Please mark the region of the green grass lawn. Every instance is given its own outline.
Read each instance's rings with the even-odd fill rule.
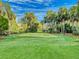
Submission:
[[[0,43],[0,59],[79,59],[79,42],[77,42],[79,39],[74,37],[69,36],[60,34],[53,34],[39,33],[25,33],[23,34],[16,34],[10,35],[4,38],[4,40],[1,40]]]

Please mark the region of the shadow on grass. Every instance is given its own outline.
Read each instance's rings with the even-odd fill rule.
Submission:
[[[79,40],[75,40],[77,41],[73,41],[75,42],[79,42]]]
[[[4,39],[17,39],[28,38],[33,38],[38,39],[41,38],[39,39],[44,38],[52,38],[50,37],[42,37],[30,36],[18,36],[14,37],[7,37]]]

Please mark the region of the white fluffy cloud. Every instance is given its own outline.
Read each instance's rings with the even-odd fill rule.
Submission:
[[[39,20],[42,19],[45,14],[47,10],[51,9],[51,10],[57,11],[59,7],[61,7],[61,6],[66,6],[67,8],[70,8],[72,4],[75,4],[72,1],[75,1],[75,0],[72,0],[72,1],[69,0],[67,1],[66,0],[3,0],[3,1],[8,1],[11,4],[11,7],[12,7],[12,11],[14,11],[19,19],[19,17],[22,17],[23,14],[26,12],[35,12],[35,14],[38,17]],[[12,3],[13,1],[14,3]],[[72,2],[72,3],[71,2]],[[71,4],[70,4],[71,3]],[[70,6],[69,5],[70,5]]]
[[[24,2],[28,1],[31,2],[33,0],[8,0],[6,1],[12,2],[16,2],[21,1],[19,2]],[[34,1],[40,2],[44,2],[45,1],[50,2],[54,0],[36,0]]]
[[[27,1],[32,1],[30,0],[7,0],[10,2],[18,2],[18,1],[22,2]]]
[[[39,2],[44,2],[44,0],[36,0]]]

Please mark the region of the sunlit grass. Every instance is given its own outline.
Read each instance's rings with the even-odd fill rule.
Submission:
[[[25,33],[21,34],[16,34],[10,35],[4,38],[4,40],[1,40],[0,45],[0,59],[79,59],[79,47],[78,42],[74,42],[76,41],[76,38],[69,36],[61,34],[54,34],[40,33]]]

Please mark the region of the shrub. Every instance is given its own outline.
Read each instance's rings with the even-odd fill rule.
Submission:
[[[79,35],[79,28],[78,27],[74,27],[73,30],[73,34],[75,35]]]
[[[7,31],[9,26],[8,25],[8,19],[7,19],[2,16],[0,16],[0,34],[3,34],[6,29]]]
[[[52,27],[51,29],[50,27],[48,30],[48,33],[52,33],[53,31]]]
[[[38,23],[34,23],[29,26],[31,27],[27,29],[26,32],[37,32],[38,28]]]
[[[71,25],[66,23],[65,26],[65,32],[68,33],[72,33],[72,26],[69,26]]]
[[[60,33],[61,31],[61,25],[59,23],[57,26],[57,33]]]

